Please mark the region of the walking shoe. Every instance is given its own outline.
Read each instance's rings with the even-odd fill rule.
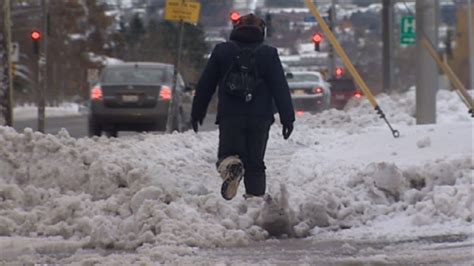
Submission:
[[[229,200],[235,197],[237,193],[238,187],[242,178],[244,174],[244,169],[242,161],[240,160],[238,156],[229,156],[220,162],[218,167],[218,171],[223,179],[221,190],[221,194],[224,199]]]

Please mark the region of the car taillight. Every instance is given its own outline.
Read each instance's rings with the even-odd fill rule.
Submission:
[[[102,90],[100,86],[95,86],[91,91],[91,99],[94,100],[99,101],[103,99],[103,94]]]
[[[171,88],[170,88],[166,86],[162,86],[161,90],[160,91],[160,98],[161,100],[165,100],[167,101],[171,99],[171,97],[172,93]]]
[[[296,114],[298,116],[302,116],[304,113],[304,111],[297,111]]]
[[[319,87],[317,87],[314,89],[314,93],[319,94],[323,93],[323,89]]]
[[[355,92],[354,95],[354,97],[358,98],[362,97],[362,94],[359,92]]]

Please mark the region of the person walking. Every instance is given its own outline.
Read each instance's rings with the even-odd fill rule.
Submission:
[[[234,25],[230,35],[229,41],[218,44],[214,47],[209,60],[197,84],[192,106],[191,121],[194,131],[198,133],[198,127],[203,123],[209,103],[218,85],[218,103],[216,123],[219,127],[219,136],[217,169],[223,180],[221,188],[221,194],[224,199],[230,200],[236,196],[241,179],[244,178],[245,192],[244,197],[263,196],[266,192],[266,177],[264,159],[270,128],[274,121],[275,107],[279,114],[284,140],[288,139],[292,133],[295,116],[290,93],[283,68],[276,48],[263,43],[266,29],[264,21],[252,13],[241,17]]]

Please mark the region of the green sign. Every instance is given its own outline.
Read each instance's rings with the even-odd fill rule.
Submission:
[[[401,20],[400,40],[400,44],[403,45],[415,45],[416,41],[416,21],[414,17],[412,16],[403,16]]]

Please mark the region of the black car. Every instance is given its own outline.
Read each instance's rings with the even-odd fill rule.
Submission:
[[[99,136],[104,132],[111,136],[117,136],[117,131],[162,131],[166,130],[169,106],[172,99],[178,101],[178,115],[172,129],[181,131],[189,128],[192,97],[190,88],[186,87],[182,78],[179,74],[176,88],[177,98],[172,95],[173,73],[173,66],[168,64],[143,62],[131,62],[110,65],[104,68],[101,74],[99,83],[90,90],[89,131],[89,136]]]
[[[327,80],[331,85],[332,96],[331,99],[331,107],[338,109],[343,109],[349,100],[354,97],[359,98],[362,96],[362,91],[358,90],[354,82],[351,78],[335,78]]]

